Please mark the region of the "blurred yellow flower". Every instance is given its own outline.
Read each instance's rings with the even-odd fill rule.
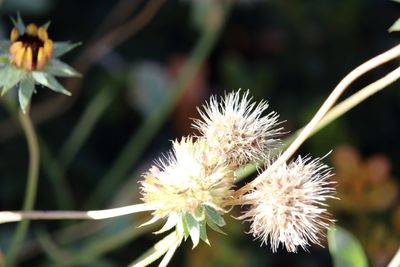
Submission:
[[[46,28],[42,27],[37,27],[36,24],[30,24],[25,27],[25,32],[21,33],[19,31],[15,26],[11,31],[10,38],[11,44],[9,50],[11,62],[18,67],[26,70],[27,71],[32,71],[38,69],[43,69],[52,57],[53,49],[53,42],[48,36]]]

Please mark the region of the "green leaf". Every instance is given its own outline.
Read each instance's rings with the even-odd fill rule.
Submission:
[[[190,236],[193,243],[193,245],[192,249],[194,249],[198,244],[200,240],[200,227],[199,223],[190,213],[186,213],[184,219],[185,222],[189,231]]]
[[[19,11],[17,15],[17,20],[15,20],[15,19],[11,17],[11,19],[14,25],[18,30],[20,34],[20,35],[24,34],[25,30],[25,26],[23,21],[21,17]]]
[[[73,68],[67,64],[57,59],[52,59],[46,66],[43,72],[45,72],[55,76],[62,77],[80,77],[81,75]]]
[[[200,239],[202,240],[210,246],[210,243],[207,235],[206,226],[207,224],[205,220],[204,220],[200,222]]]
[[[152,248],[145,252],[145,253],[132,263],[128,265],[132,267],[147,266],[149,265],[158,259],[168,251],[172,246],[176,245],[176,243],[180,241],[178,235],[174,232],[172,232],[154,245]]]
[[[388,30],[390,32],[399,31],[400,29],[400,17]]]
[[[329,249],[330,253],[333,258],[334,266],[337,267],[368,267],[368,262],[365,254],[358,240],[349,232],[341,227],[336,226],[330,228],[328,232],[328,239]]]
[[[49,21],[47,22],[40,27],[42,27],[46,29],[47,30],[51,24],[51,21]]]
[[[205,210],[207,216],[212,222],[221,227],[226,225],[226,224],[222,216],[213,208],[209,206],[206,205],[204,206]]]
[[[33,72],[32,73],[33,77],[37,83],[38,83],[49,88],[54,91],[60,93],[70,96],[72,94],[64,88],[52,75],[42,72],[35,71]]]
[[[26,74],[26,73],[23,69],[17,68],[11,65],[1,69],[0,77],[3,81],[3,88],[1,94],[2,95],[6,94],[9,90],[13,88],[19,81],[23,79]]]
[[[76,43],[66,42],[55,42],[53,48],[53,57],[56,58],[61,56],[78,46],[82,45],[81,44],[80,42]]]
[[[35,86],[35,82],[32,76],[28,75],[25,79],[21,80],[20,84],[19,85],[19,90],[18,95],[20,106],[24,114],[25,113],[26,113],[28,105],[29,105]]]

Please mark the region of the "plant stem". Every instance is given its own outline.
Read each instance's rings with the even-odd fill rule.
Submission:
[[[106,192],[113,191],[118,184],[127,174],[134,163],[139,157],[150,142],[159,130],[172,111],[174,107],[184,93],[189,84],[198,72],[207,57],[213,48],[223,24],[222,22],[219,27],[207,28],[203,31],[198,41],[189,58],[184,65],[175,83],[169,91],[173,92],[150,114],[127,143],[124,148],[111,167],[89,198],[85,206],[86,208],[91,207],[95,204],[99,204],[103,203],[108,195]],[[224,17],[227,17],[227,12],[225,12]]]
[[[388,265],[387,267],[396,267],[400,266],[400,247],[391,261]]]
[[[53,220],[76,219],[81,219],[98,220],[105,219],[122,216],[145,211],[150,211],[155,209],[145,203],[138,204],[132,205],[116,208],[101,210],[81,211],[0,211],[0,223],[6,223],[19,221],[24,220]]]
[[[175,230],[158,242],[150,249],[144,253],[141,257],[134,262],[129,265],[131,267],[141,267],[146,266],[150,264],[158,259],[163,255],[172,247],[176,246],[177,243],[178,245],[181,239],[176,232]]]
[[[311,134],[314,134],[351,109],[369,97],[396,81],[400,78],[400,66],[382,78],[370,84],[338,104],[329,111],[318,124],[313,130]]]
[[[19,119],[25,135],[28,144],[29,154],[29,165],[27,181],[27,186],[23,206],[23,210],[27,212],[33,209],[36,196],[38,179],[39,165],[40,160],[39,147],[34,127],[30,118],[29,114],[25,114],[21,112],[19,114]],[[29,220],[24,220],[18,224],[16,232],[11,243],[6,259],[6,266],[10,267],[14,265],[15,258],[18,253],[19,248],[21,244],[24,239],[29,226]]]
[[[399,56],[400,54],[400,45],[398,45],[393,48],[367,61],[349,73],[335,88],[311,120],[297,137],[276,161],[266,170],[251,182],[241,188],[236,192],[236,196],[240,196],[253,188],[263,181],[267,177],[278,168],[278,167],[289,159],[312,133],[314,129],[320,121],[331,108],[340,96],[349,86],[352,82],[362,75],[370,70],[375,68],[380,65]]]
[[[333,107],[321,120],[315,127],[312,132],[310,136],[314,135],[316,133],[347,112],[356,106],[369,97],[376,93],[385,88],[400,78],[400,67],[394,70],[382,78],[368,85]],[[243,179],[256,171],[256,164],[249,164],[244,167],[240,168],[237,173],[237,181],[241,181]],[[284,140],[283,144],[279,149],[283,150],[299,135],[303,128],[301,128]]]

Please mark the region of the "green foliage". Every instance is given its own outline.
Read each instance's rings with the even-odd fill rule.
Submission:
[[[358,240],[349,232],[343,228],[337,226],[329,228],[328,237],[329,248],[333,261],[335,267],[368,267],[368,263],[367,258]]]
[[[26,72],[12,65],[8,65],[0,70],[0,80],[2,81],[0,85],[2,88],[1,95],[5,94],[22,80],[26,77]]]
[[[31,73],[36,82],[42,85],[47,87],[56,92],[64,94],[69,96],[72,94],[66,90],[53,76],[48,74],[44,72],[36,71],[35,71]]]
[[[22,80],[19,85],[18,97],[19,99],[20,106],[23,112],[26,113],[31,97],[34,91],[35,86],[35,82],[33,78],[30,76],[26,77],[28,78]]]

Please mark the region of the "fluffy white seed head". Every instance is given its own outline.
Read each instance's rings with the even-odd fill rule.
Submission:
[[[279,141],[277,138],[281,129],[277,129],[278,120],[278,116],[275,112],[271,112],[263,117],[263,113],[268,107],[267,102],[262,101],[257,104],[253,102],[247,90],[241,97],[240,91],[229,93],[219,99],[214,96],[200,109],[198,109],[201,119],[195,119],[192,125],[206,139],[208,146],[218,154],[220,158],[229,164],[240,165],[254,161],[267,159],[270,151],[278,145]]]
[[[326,230],[333,221],[329,219],[326,207],[326,200],[330,198],[334,198],[335,189],[332,182],[329,179],[330,175],[330,170],[327,166],[320,163],[319,159],[311,161],[308,157],[304,159],[299,156],[297,160],[287,165],[285,164],[281,166],[252,191],[243,197],[243,202],[252,206],[239,218],[252,222],[251,223],[249,232],[257,239],[261,239],[262,244],[270,244],[272,251],[276,252],[280,244],[289,252],[297,252],[298,246],[306,250],[311,243],[321,245],[320,241],[320,237],[325,235]]]
[[[202,139],[195,141],[191,138],[182,138],[182,141],[173,141],[173,151],[162,159],[147,172],[143,175],[144,179],[141,182],[141,192],[145,203],[155,207],[154,216],[157,218],[164,218],[170,215],[187,213],[194,214],[197,208],[206,205],[212,207],[217,210],[223,210],[222,203],[228,198],[232,196],[232,188],[234,181],[234,177],[233,170],[229,166],[216,164],[217,158],[211,153],[207,147],[207,142]]]

